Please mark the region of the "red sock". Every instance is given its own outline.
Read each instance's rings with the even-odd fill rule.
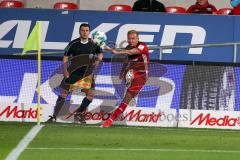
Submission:
[[[112,114],[110,118],[113,122],[120,114],[124,112],[127,106],[127,104],[123,102],[119,105],[119,106]]]

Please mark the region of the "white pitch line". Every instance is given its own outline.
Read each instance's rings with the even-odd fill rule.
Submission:
[[[32,148],[25,148],[28,150],[72,150],[89,151],[135,151],[140,152],[144,151],[155,152],[193,152],[210,153],[236,153],[240,154],[240,150],[211,150],[193,149],[169,149],[165,148],[159,149],[151,149],[131,148],[40,148],[34,148],[30,147]]]
[[[182,128],[160,127],[143,126],[138,127],[136,126],[127,126],[119,125],[115,125],[116,128],[131,129],[142,130],[157,129],[161,131],[184,131],[182,130],[189,132],[207,132],[212,131],[220,133],[240,133],[240,130],[226,130],[222,129],[200,128]],[[72,123],[72,127],[76,127],[91,128],[101,128],[100,125],[85,125],[73,124]],[[58,124],[54,126],[66,127],[69,127],[71,124]]]
[[[37,125],[33,127],[25,136],[18,144],[8,155],[5,160],[16,160],[20,155],[27,147],[29,144],[35,137],[44,126],[45,125],[41,125],[39,126]]]

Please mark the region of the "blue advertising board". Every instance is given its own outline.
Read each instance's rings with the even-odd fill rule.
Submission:
[[[42,48],[44,53],[48,52],[56,56],[62,56],[63,50],[71,40],[78,37],[78,28],[81,23],[86,22],[90,24],[93,31],[100,30],[106,33],[109,43],[114,43],[119,47],[124,47],[126,44],[126,34],[128,30],[134,29],[140,31],[140,40],[147,43],[149,46],[154,45],[159,45],[163,46],[168,45],[180,45],[203,44],[217,43],[234,42],[239,41],[239,28],[240,18],[236,16],[199,15],[176,14],[154,13],[130,13],[116,12],[94,11],[67,11],[59,10],[37,9],[0,9],[0,54],[10,54],[21,53],[25,42],[31,30],[37,21],[42,21],[42,27],[43,31],[42,36]],[[210,62],[233,62],[233,47],[212,47],[210,48],[199,48],[183,49],[163,50],[163,60],[205,61]],[[159,60],[159,50],[155,50],[151,52],[151,59],[155,60]],[[105,58],[111,57],[111,53],[106,53]]]
[[[0,68],[2,72],[0,74],[0,81],[2,85],[0,87],[0,101],[5,101],[10,98],[14,103],[37,103],[37,64],[36,60],[10,59],[0,59]],[[164,96],[168,95],[169,101],[174,101],[172,106],[170,102],[169,108],[177,108],[180,103],[180,96],[182,80],[185,66],[183,65],[177,67],[174,65],[163,65],[155,63],[150,65],[149,73],[149,80],[141,91],[136,101],[136,107],[161,108],[157,102]],[[120,69],[119,64],[108,62],[99,65],[95,72],[96,88],[102,94],[96,94],[95,99],[103,99],[106,101],[115,99],[116,103],[121,102],[125,89],[125,83],[119,80],[113,79],[119,76]],[[58,80],[54,79],[55,75],[60,74],[59,69],[61,65],[61,61],[42,60],[42,78],[41,80],[42,96],[41,100],[43,104],[55,104],[56,99],[55,99],[58,94],[55,89],[57,88],[59,83],[62,79]],[[69,101],[72,98],[73,94],[68,96]],[[114,91],[109,93],[108,90]],[[167,90],[163,89],[167,87]]]
[[[239,67],[221,66],[201,66],[179,65],[152,63],[149,70],[149,79],[137,97],[134,102],[136,107],[144,107],[162,109],[168,109],[172,108],[177,109],[214,110],[237,111],[240,110],[239,98],[240,90],[240,80],[239,82],[240,71]],[[0,102],[25,103],[37,103],[37,60],[10,59],[0,59],[0,84]],[[103,100],[106,105],[114,105],[122,101],[125,88],[125,83],[123,83],[117,78],[121,69],[119,64],[114,62],[103,62],[96,70],[95,78],[96,84],[96,94],[95,99]],[[55,104],[57,97],[55,89],[60,84],[62,77],[58,75],[61,72],[56,72],[61,65],[61,61],[43,60],[42,63],[41,100],[43,104]],[[70,101],[76,95],[82,95],[81,91],[68,96]],[[56,75],[60,77],[58,80],[55,76]],[[114,101],[114,104],[110,103]]]

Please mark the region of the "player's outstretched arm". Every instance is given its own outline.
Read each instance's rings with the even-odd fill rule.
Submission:
[[[123,49],[125,50],[119,50],[113,49],[109,47],[105,47],[105,50],[110,51],[114,54],[118,54],[129,55],[140,54],[140,53],[139,49],[135,48],[129,50]]]
[[[134,49],[126,50],[125,51],[127,55],[133,55],[140,54],[140,52],[138,48],[132,48]]]

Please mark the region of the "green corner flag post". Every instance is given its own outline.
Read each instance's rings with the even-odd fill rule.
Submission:
[[[25,43],[24,48],[22,54],[23,55],[28,54],[25,52],[36,50],[38,54],[38,99],[37,116],[37,124],[40,125],[41,106],[40,105],[40,95],[41,97],[40,91],[41,73],[41,32],[42,28],[41,26],[41,22],[36,22],[36,25],[34,27],[27,40]]]

